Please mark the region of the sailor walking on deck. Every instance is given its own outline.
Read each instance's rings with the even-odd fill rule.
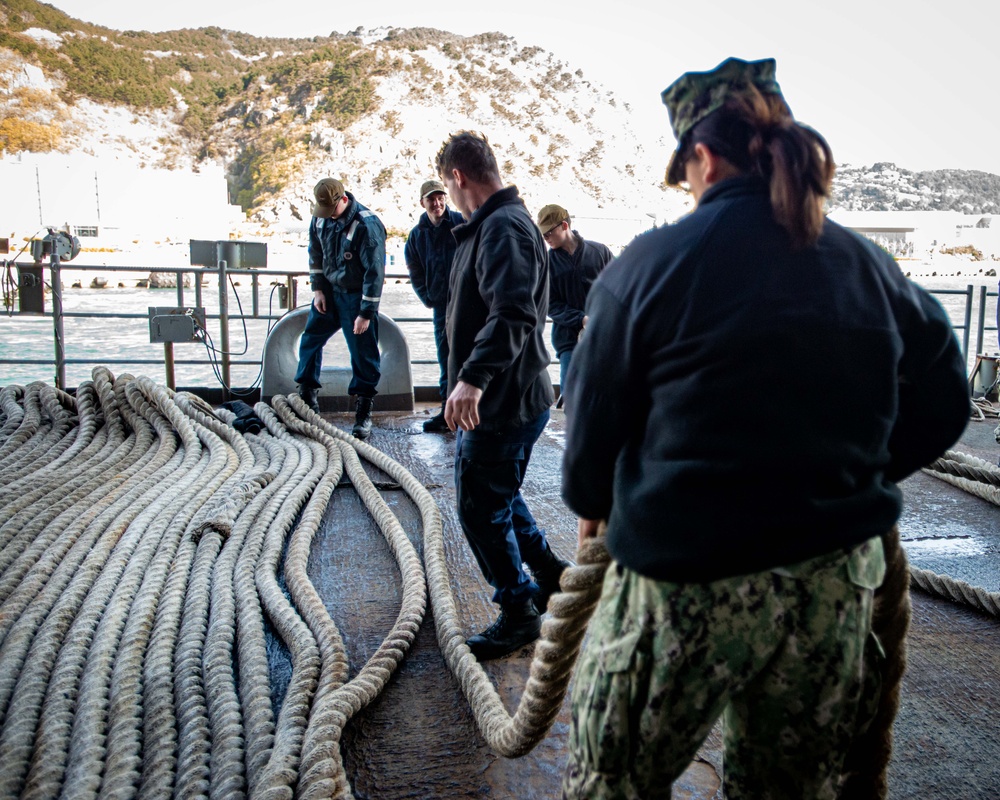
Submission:
[[[479,660],[501,657],[539,638],[541,617],[567,563],[553,553],[520,492],[534,444],[548,421],[554,394],[547,370],[550,359],[542,338],[549,296],[545,245],[514,185],[504,188],[491,146],[482,135],[462,131],[448,139],[437,155],[437,168],[452,200],[467,221],[453,229],[458,245],[452,269],[447,318],[449,353],[449,392],[444,415],[450,429],[457,430],[455,464],[458,514],[463,530],[485,578],[495,588],[493,599],[502,608],[496,623],[466,642]]]
[[[358,202],[339,180],[325,177],[315,185],[308,245],[310,278],[314,296],[300,344],[298,369],[295,378],[300,396],[314,411],[319,412],[318,394],[321,385],[322,349],[338,329],[342,329],[350,355],[352,374],[348,392],[356,398],[356,416],[352,434],[361,439],[369,437],[372,424],[371,415],[380,377],[380,354],[378,344],[378,311],[384,280],[386,231],[379,217]]]
[[[969,414],[965,369],[949,319],[935,299],[905,278],[891,257],[868,240],[823,218],[834,169],[831,151],[822,136],[794,120],[775,80],[775,62],[730,59],[709,72],[684,74],[662,94],[678,144],[667,172],[668,184],[687,182],[698,206],[681,222],[639,236],[596,280],[587,302],[588,327],[569,367],[563,497],[579,518],[581,542],[606,518],[611,564],[575,678],[565,798],[665,798],[721,714],[725,721],[725,792],[729,798],[837,799],[845,753],[865,718],[879,648],[871,633],[873,593],[885,573],[882,540],[901,514],[900,480],[937,457],[960,436]],[[821,363],[824,383],[803,402],[801,367]]]

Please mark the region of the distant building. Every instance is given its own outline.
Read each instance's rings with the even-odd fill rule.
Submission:
[[[5,189],[0,195],[0,237],[10,237],[12,249],[50,226],[79,236],[83,247],[111,247],[142,237],[170,238],[175,240],[200,239],[224,239],[245,218],[240,208],[229,203],[227,183],[222,168],[215,165],[201,166],[198,172],[144,168],[130,162],[106,160],[79,155],[26,153],[0,158],[0,185]]]
[[[1000,257],[1000,223],[993,223],[994,217],[985,214],[967,215],[957,211],[850,211],[835,209],[828,214],[830,219],[869,238],[897,257],[916,257],[944,249],[971,246],[980,251],[985,258]]]

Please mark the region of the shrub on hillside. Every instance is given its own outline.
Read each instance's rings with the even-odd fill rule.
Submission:
[[[8,117],[0,121],[0,150],[13,154],[24,151],[41,153],[52,151],[58,147],[61,137],[61,133],[57,127],[18,118]]]
[[[947,255],[964,255],[969,256],[971,261],[980,261],[984,260],[984,256],[982,252],[972,245],[964,245],[955,247],[942,247],[940,250],[941,253]]]

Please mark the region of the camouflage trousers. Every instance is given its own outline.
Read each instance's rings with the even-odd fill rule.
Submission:
[[[873,592],[881,583],[886,569],[881,539],[877,537],[855,548],[776,570],[701,584],[684,584],[651,580],[614,563],[609,569],[574,680],[568,762],[562,797],[619,800],[670,798],[672,782],[684,771],[720,716],[724,716],[724,780],[727,800],[837,799],[841,767],[853,737],[870,719],[878,699],[880,646],[871,631]]]

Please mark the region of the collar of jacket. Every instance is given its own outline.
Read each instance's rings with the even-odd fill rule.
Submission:
[[[452,216],[452,209],[446,205],[445,211],[438,226],[434,226],[430,221],[426,211],[422,213],[418,221],[418,227],[434,230],[443,226],[449,228],[458,223],[453,223]]]
[[[478,228],[487,217],[499,208],[503,206],[517,203],[523,205],[516,186],[512,185],[497,191],[488,198],[485,203],[476,210],[468,221],[454,228],[453,232],[457,240],[461,241],[475,234]]]
[[[697,205],[701,206],[716,200],[754,194],[768,194],[768,185],[763,178],[756,176],[739,176],[726,179],[710,186],[703,194]]]
[[[349,192],[345,191],[345,195],[349,200],[349,204],[344,213],[338,218],[332,221],[336,224],[344,228],[348,226],[357,214],[359,210],[359,205],[354,196]]]

